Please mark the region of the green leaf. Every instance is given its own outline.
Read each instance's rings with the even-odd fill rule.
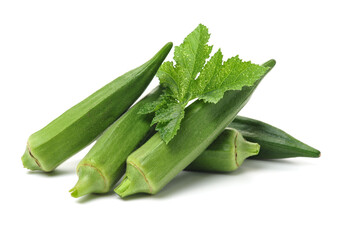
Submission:
[[[163,104],[159,99],[158,100],[151,102],[146,103],[139,109],[138,114],[146,114],[154,112],[158,109],[161,104]]]
[[[205,89],[208,85],[216,86],[220,84],[216,83],[217,80],[218,82],[218,77],[217,79],[218,74],[221,69],[223,56],[221,50],[219,49],[211,58],[206,64],[200,73],[199,77],[193,82],[192,90],[193,92],[193,96],[197,97],[203,94]]]
[[[146,114],[150,113],[155,112],[161,108],[165,106],[169,103],[175,102],[174,98],[173,98],[167,90],[169,89],[165,89],[160,97],[155,101],[149,102],[145,104],[139,109],[138,114]]]
[[[223,68],[220,74],[220,78],[224,79],[221,87],[228,90],[241,90],[243,86],[252,86],[256,81],[258,79],[263,75],[264,75],[268,68],[255,64],[251,63],[251,61],[245,62],[241,60],[238,56],[236,56],[229,59],[223,64]]]
[[[152,123],[153,124],[157,123],[156,130],[159,131],[161,138],[167,143],[175,136],[180,127],[181,120],[184,118],[184,106],[178,103],[174,103],[170,104],[167,104],[165,108],[161,108],[157,111]]]
[[[210,35],[207,28],[203,25],[200,24],[195,30],[186,37],[180,46],[175,47],[174,58],[176,63],[174,66],[172,62],[165,62],[160,68],[157,73],[160,83],[168,88],[173,94],[176,100],[180,102],[186,102],[190,101],[192,92],[190,85],[192,85],[196,77],[203,67],[212,50],[212,46],[207,45]]]
[[[179,87],[180,78],[179,74],[174,67],[172,62],[168,61],[169,62],[164,62],[160,67],[157,73],[157,77],[159,78],[161,84],[171,91],[173,94],[174,95],[178,97],[180,85]]]
[[[189,82],[186,78],[185,72],[182,68],[173,66],[173,62],[166,62],[162,64],[157,73],[158,78],[159,78],[161,84],[166,87],[171,96],[172,96],[179,101],[183,101],[184,98],[187,92],[188,86],[187,86]]]
[[[226,91],[231,90],[240,90],[245,86],[250,86],[266,72],[267,68],[248,62],[244,62],[237,56],[229,59],[223,63],[223,55],[220,49],[207,61],[213,48],[208,45],[210,35],[207,28],[201,24],[186,37],[180,46],[175,47],[174,58],[175,63],[171,61],[166,62],[162,64],[157,73],[161,85],[165,86],[165,90],[161,97],[155,102],[147,104],[140,109],[140,113],[148,113],[155,112],[155,116],[152,122],[152,125],[156,124],[156,130],[159,131],[161,138],[167,143],[175,136],[179,128],[184,115],[184,109],[188,102],[196,98],[201,99],[206,102],[217,103],[223,96]]]
[[[190,79],[195,79],[196,75],[201,71],[204,65],[207,58],[209,58],[212,48],[212,46],[207,45],[210,35],[207,28],[203,25],[199,24],[197,28],[186,37],[183,42],[180,46],[175,47],[174,58],[177,65],[186,70],[187,77],[190,81]]]
[[[209,76],[213,76],[212,81],[208,81],[202,93],[198,97],[206,102],[217,103],[223,96],[226,91],[231,90],[241,90],[245,86],[251,86],[268,70],[265,67],[253,64],[249,61],[244,63],[237,55],[227,60],[222,66],[218,67],[217,72],[214,76],[211,70],[215,67],[210,68],[206,71],[206,65],[204,69],[208,74]],[[200,81],[205,81],[201,79]],[[200,83],[201,85],[205,83]]]

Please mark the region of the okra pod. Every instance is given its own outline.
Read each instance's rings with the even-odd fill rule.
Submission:
[[[167,144],[161,138],[159,134],[156,134],[152,137],[143,145],[128,157],[125,176],[120,185],[114,190],[119,196],[124,197],[140,192],[144,193],[155,194],[160,190],[180,172],[185,168],[205,150],[220,134],[235,117],[241,109],[247,102],[249,98],[263,78],[263,77],[250,87],[245,87],[239,91],[227,91],[222,99],[217,104],[205,103],[201,101],[196,101],[187,108],[178,134]],[[276,64],[273,59],[262,65],[270,69]]]
[[[161,87],[158,87],[126,112],[101,135],[95,144],[87,154],[80,162],[77,167],[77,172],[79,179],[75,187],[70,190],[72,197],[79,197],[91,193],[105,193],[111,190],[111,187],[123,176],[125,169],[125,162],[130,153],[134,151],[149,132],[151,128],[150,123],[153,117],[153,114],[138,114],[139,109],[148,102],[152,102],[158,99],[162,92]]]
[[[296,157],[320,157],[320,151],[296,139],[282,130],[268,124],[257,120],[241,116],[237,116],[233,121],[213,143],[197,158],[186,168],[186,170],[193,171],[216,172],[227,172],[236,170],[247,157],[254,159],[268,160],[273,159],[278,159]],[[233,153],[238,147],[238,143],[234,142],[232,137],[234,128],[240,132],[239,136],[242,142],[244,142],[246,151],[241,152],[241,154],[251,154],[250,156],[246,155],[238,156],[236,161],[234,161]],[[254,154],[254,143],[259,144],[260,146],[260,151]],[[242,137],[247,140],[242,140]]]
[[[168,43],[151,59],[147,62],[139,67],[130,71],[114,80],[100,89],[84,100],[65,112],[42,129],[30,136],[28,141],[26,150],[22,158],[23,166],[32,170],[42,170],[47,172],[51,171],[68,158],[88,145],[94,140],[124,112],[130,107],[135,100],[139,97],[149,84],[172,47],[172,43]]]
[[[237,116],[232,123],[230,123],[229,127],[237,129],[244,137],[246,139],[249,141],[258,143],[261,147],[261,149],[258,155],[251,157],[257,159],[276,159],[296,157],[320,157],[320,151],[307,145],[304,143],[296,139],[282,130],[263,122],[257,120],[239,116]]]
[[[240,132],[235,129],[230,128],[226,128],[216,140],[200,155],[188,166],[187,166],[185,170],[192,171],[217,172],[230,172],[238,169],[247,158],[258,154],[260,148],[259,144],[247,141]]]

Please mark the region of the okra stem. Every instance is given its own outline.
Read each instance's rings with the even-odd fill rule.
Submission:
[[[237,169],[241,166],[245,159],[251,156],[258,155],[260,147],[259,144],[250,142],[244,139],[240,132],[235,129],[230,128],[226,128],[216,140],[199,156],[184,170],[194,171],[215,172],[228,172],[233,171]]]

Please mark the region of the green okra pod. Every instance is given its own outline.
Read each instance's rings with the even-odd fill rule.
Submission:
[[[243,138],[240,132],[235,129],[230,128],[226,128],[216,140],[184,170],[193,171],[216,172],[229,172],[234,171],[240,167],[246,158],[253,156],[258,154],[260,148],[259,144],[250,142]]]
[[[151,59],[141,66],[124,74],[103,87],[84,100],[68,110],[45,127],[29,137],[26,150],[22,158],[23,166],[29,169],[36,170],[51,171],[68,158],[88,145],[94,140],[125,111],[130,107],[135,100],[139,97],[149,84],[172,47],[172,43],[168,43]]]
[[[217,104],[205,103],[201,101],[196,101],[187,108],[178,134],[170,141],[168,145],[162,140],[159,134],[156,134],[151,138],[142,146],[129,156],[127,160],[127,167],[125,176],[121,183],[114,191],[123,198],[136,193],[144,193],[155,194],[160,190],[180,172],[185,168],[205,150],[220,134],[235,117],[240,110],[247,102],[249,98],[260,82],[262,78],[258,80],[250,87],[245,87],[239,91],[227,91],[222,99]],[[269,67],[266,73],[275,65],[275,60],[270,60],[262,66]]]
[[[258,155],[251,157],[257,159],[276,159],[296,157],[320,157],[320,151],[314,148],[309,146],[302,142],[296,139],[282,130],[268,124],[257,120],[241,116],[237,116],[232,123],[230,123],[229,127],[237,129],[244,137],[246,139],[249,141],[258,143],[261,147],[261,149]]]
[[[142,115],[138,113],[139,109],[148,102],[156,101],[162,93],[161,87],[158,87],[126,112],[101,135],[95,144],[83,159],[78,163],[77,171],[79,179],[75,187],[70,190],[72,197],[79,197],[91,193],[105,193],[110,191],[112,186],[121,178],[125,170],[125,162],[130,153],[134,151],[149,132],[151,128],[150,123],[153,117],[152,114]]]
[[[238,168],[247,157],[254,159],[260,159],[264,160],[277,159],[296,157],[320,157],[320,151],[296,139],[282,130],[268,124],[257,120],[241,116],[237,116],[233,121],[213,143],[197,158],[185,169],[190,171],[221,172],[226,172],[233,171]],[[244,144],[246,151],[241,151],[241,157],[238,150],[237,162],[232,160],[237,158],[233,157],[233,150],[238,148],[232,136],[237,129],[240,137],[240,142]],[[260,151],[255,154],[254,145],[260,145]]]

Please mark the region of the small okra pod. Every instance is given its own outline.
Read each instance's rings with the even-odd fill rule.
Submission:
[[[253,156],[258,154],[260,148],[259,144],[250,142],[244,139],[240,132],[235,129],[230,128],[226,128],[216,140],[199,156],[184,170],[194,171],[215,172],[229,172],[234,171],[240,167],[246,158]]]

